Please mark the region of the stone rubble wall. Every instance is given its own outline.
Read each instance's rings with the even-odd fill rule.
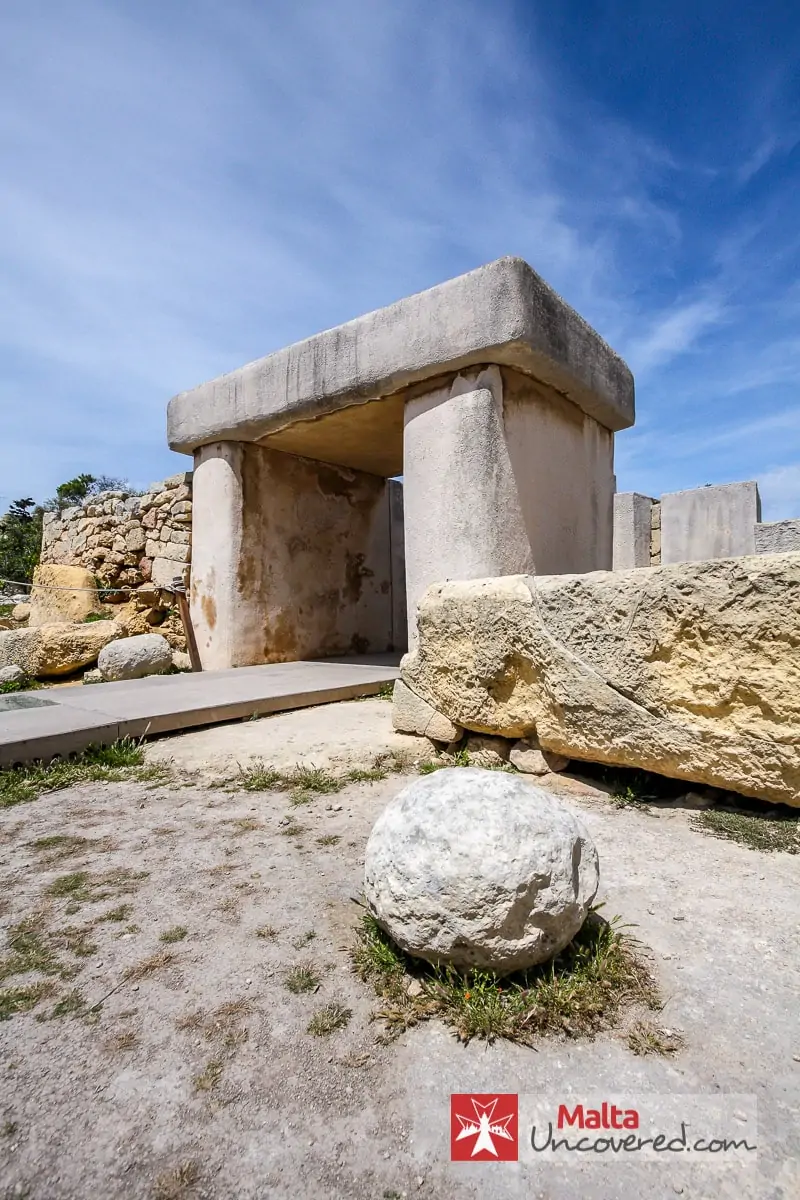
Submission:
[[[177,576],[188,583],[191,556],[192,472],[184,472],[154,484],[141,496],[119,491],[110,491],[90,497],[81,505],[68,507],[44,516],[41,563],[83,567],[92,572],[101,587],[135,590],[144,585],[160,588],[169,587]],[[127,598],[124,592],[115,596],[102,597],[110,602],[124,602]]]

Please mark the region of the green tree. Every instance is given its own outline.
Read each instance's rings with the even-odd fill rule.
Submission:
[[[30,582],[35,567],[39,560],[41,546],[43,510],[31,497],[13,501],[6,515],[0,518],[0,578],[20,583]]]

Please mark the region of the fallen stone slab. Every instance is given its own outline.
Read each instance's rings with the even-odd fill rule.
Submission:
[[[523,969],[552,958],[570,942],[585,920],[599,883],[598,853],[584,825],[554,796],[516,775],[475,768],[444,769],[414,780],[389,803],[375,823],[365,851],[365,897],[369,910],[381,926],[406,952],[431,962],[488,969],[501,974]]]
[[[114,621],[97,621],[80,624],[53,624],[0,632],[0,667],[16,665],[32,678],[54,677],[69,674],[95,662],[102,648],[123,635],[120,627]]]
[[[516,739],[536,734],[542,748],[568,757],[643,769],[765,800],[800,805],[800,553],[668,565],[649,570],[540,577],[519,576],[435,585],[426,592],[419,607],[419,646],[402,663],[402,681],[435,708],[468,730]]]

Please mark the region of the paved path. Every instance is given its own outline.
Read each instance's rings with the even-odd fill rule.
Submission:
[[[0,697],[0,766],[68,755],[94,744],[107,744],[126,736],[139,737],[348,699],[373,694],[398,676],[397,657],[388,655],[275,664],[214,672],[160,676],[132,681],[22,692]]]

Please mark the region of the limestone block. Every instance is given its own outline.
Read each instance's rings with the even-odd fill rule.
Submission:
[[[759,523],[754,527],[755,549],[756,554],[766,554],[781,553],[800,550],[800,518],[782,521]]]
[[[148,633],[119,640],[105,645],[98,655],[98,667],[105,681],[114,681],[134,679],[167,672],[172,667],[172,650],[165,638],[157,634]]]
[[[60,622],[70,623],[84,620],[86,616],[102,611],[93,575],[83,567],[50,564],[40,565],[34,569],[33,584],[30,601],[30,627],[42,626]]]
[[[151,530],[156,526],[157,516],[157,510],[150,508],[142,515],[141,524],[144,529]]]
[[[189,563],[179,563],[174,560],[156,556],[152,561],[150,572],[150,578],[153,583],[160,588],[170,588],[176,578],[180,577],[184,584],[188,584],[189,574]]]
[[[127,548],[126,539],[120,535],[119,535],[114,538],[112,545],[112,548],[115,552],[124,554]]]
[[[23,602],[14,606],[11,615],[13,620],[20,623],[29,620],[31,613],[31,604]]]
[[[654,504],[650,497],[637,493],[615,493],[613,509],[613,570],[622,570],[640,567],[649,567],[651,551],[651,514]]]
[[[152,509],[155,496],[151,491],[142,495],[139,499],[139,512],[144,513]]]
[[[191,534],[190,530],[172,527],[167,530],[167,537],[170,542],[174,544],[190,545],[191,541]]]
[[[460,968],[478,967],[504,974],[548,960],[565,947],[583,924],[599,884],[598,852],[582,823],[555,797],[516,775],[470,768],[444,769],[414,780],[389,803],[375,823],[365,851],[365,896],[368,908],[383,929],[407,952],[435,963],[451,963]]]
[[[170,512],[170,517],[184,516],[182,517],[190,516],[192,511],[192,501],[180,501],[172,505]]]
[[[172,666],[177,670],[185,672],[192,670],[190,657],[187,652],[180,650],[172,650]]]
[[[524,773],[540,776],[565,770],[569,763],[569,759],[563,756],[541,748],[535,735],[514,742],[509,755],[511,764]]]
[[[436,710],[398,679],[394,686],[392,712],[393,728],[399,732],[424,736],[436,741],[447,743],[460,739],[463,731],[451,721]]]
[[[543,748],[571,758],[635,767],[772,801],[800,806],[800,574],[800,554],[782,554],[656,567],[650,570],[532,578],[523,576],[435,585],[424,596],[419,609],[419,647],[402,662],[402,680],[448,718],[470,730],[521,739],[535,732]]]
[[[161,556],[173,560],[177,563],[188,563],[191,559],[191,549],[189,545],[170,541],[166,541],[161,544]]]
[[[122,636],[121,628],[114,621],[98,621],[82,624],[54,624],[0,633],[0,666],[17,665],[30,677],[55,677],[68,674],[95,662],[101,649],[110,642]]]
[[[138,524],[128,531],[125,537],[125,543],[128,550],[132,552],[144,551],[146,547],[146,537],[144,532]]]
[[[162,553],[163,548],[159,540],[152,538],[146,540],[145,549],[145,553],[148,558],[154,558],[159,557]]]
[[[471,766],[489,769],[502,766],[509,761],[511,743],[502,737],[480,736],[473,735],[468,738],[465,747],[468,757]]]
[[[666,494],[661,498],[661,535],[662,563],[666,564],[749,555],[755,552],[754,526],[760,521],[760,501],[756,482],[746,482],[705,487]]]

